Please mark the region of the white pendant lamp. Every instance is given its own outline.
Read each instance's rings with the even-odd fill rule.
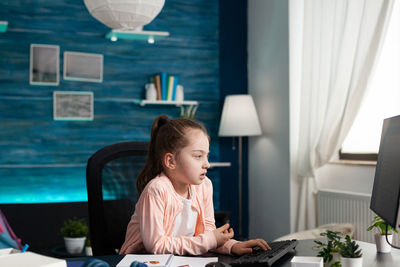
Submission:
[[[132,30],[139,29],[143,26],[150,23],[160,12],[164,4],[165,0],[83,0],[86,6],[92,16],[107,26],[113,29],[124,30]]]

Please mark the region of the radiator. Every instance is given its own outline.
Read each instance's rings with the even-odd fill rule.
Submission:
[[[321,225],[331,223],[351,223],[355,225],[355,232],[354,239],[371,243],[375,243],[374,238],[375,230],[369,231],[365,230],[370,226],[372,220],[376,214],[369,208],[371,196],[367,194],[329,190],[319,190],[317,196],[317,212],[318,216],[317,221],[318,225]],[[393,244],[400,246],[400,234],[394,234],[393,239]]]

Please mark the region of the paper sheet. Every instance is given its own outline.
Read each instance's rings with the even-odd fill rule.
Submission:
[[[178,256],[174,256],[171,266],[172,267],[198,267],[204,267],[207,263],[212,262],[217,262],[219,258],[215,257],[188,257]]]
[[[156,255],[152,254],[127,254],[117,265],[117,267],[130,267],[131,263],[135,261],[145,263],[149,266],[160,267],[167,267],[171,265],[172,259],[175,256],[171,254],[160,254]]]
[[[207,263],[212,262],[217,262],[219,258],[215,257],[191,257],[175,256],[171,254],[167,254],[163,255],[161,254],[157,255],[149,254],[127,254],[117,265],[117,267],[129,267],[133,261],[137,261],[145,263],[149,266],[159,267],[163,266],[168,267],[204,267]]]

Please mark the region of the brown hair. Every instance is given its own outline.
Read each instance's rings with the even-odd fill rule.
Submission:
[[[163,170],[162,158],[167,152],[177,155],[183,147],[188,146],[188,141],[185,137],[186,131],[188,129],[198,129],[203,131],[208,136],[207,131],[203,124],[200,123],[191,119],[179,118],[171,120],[167,115],[161,115],[155,119],[152,125],[150,144],[146,162],[143,168],[139,174],[136,181],[136,186],[140,197],[140,195],[147,184],[151,180],[161,173]]]

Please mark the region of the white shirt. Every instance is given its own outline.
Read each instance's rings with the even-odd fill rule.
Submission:
[[[193,236],[195,232],[195,229],[198,215],[196,211],[191,207],[192,202],[192,198],[189,189],[189,193],[190,197],[189,199],[182,197],[181,198],[183,202],[183,208],[182,210],[177,216],[174,223],[174,227],[172,232],[172,236],[174,237],[183,236]]]

